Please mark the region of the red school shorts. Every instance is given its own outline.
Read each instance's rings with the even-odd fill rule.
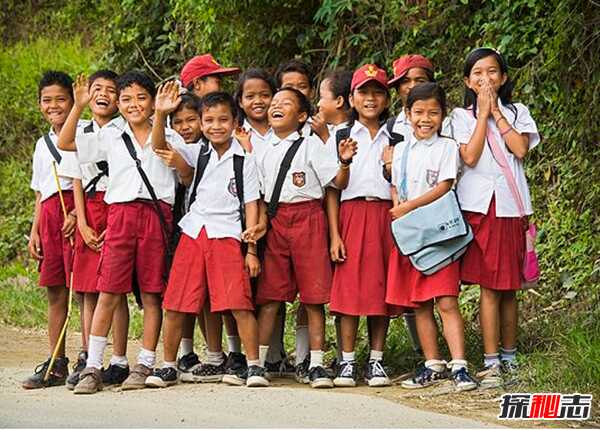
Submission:
[[[74,291],[81,293],[97,293],[98,267],[100,260],[100,253],[92,249],[86,245],[78,229],[76,232],[73,266],[73,285]],[[104,192],[97,192],[92,196],[86,196],[85,203],[86,216],[87,224],[99,235],[107,228],[108,205],[104,200]]]
[[[301,303],[310,304],[325,304],[329,302],[332,276],[328,245],[328,228],[325,214],[320,200],[311,200],[306,202],[287,204],[279,204],[276,216],[271,221],[271,226],[266,237],[266,246],[262,271],[258,284],[256,295],[256,304],[264,304],[270,302],[293,302],[298,294]]]
[[[162,293],[166,287],[164,277],[166,245],[164,240],[159,218],[151,201],[138,200],[130,202],[110,204],[108,210],[107,229],[98,267],[98,276],[97,291],[115,294],[125,294],[132,291],[132,283],[134,270],[137,277],[137,282],[142,293]],[[160,205],[168,227],[172,225],[172,214],[170,205],[161,201]]]
[[[386,302],[389,304],[403,307],[414,308],[419,307],[421,303],[440,297],[447,296],[451,296],[458,297],[460,289],[460,262],[456,261],[431,275],[425,275],[415,269],[408,257],[402,255],[396,247],[394,247],[390,257],[387,281]]]
[[[163,301],[163,308],[172,311],[197,314],[202,310],[208,291],[211,312],[221,312],[231,310],[253,310],[252,294],[249,276],[246,271],[239,241],[232,238],[208,239],[206,229],[202,229],[196,240],[182,233],[174,258],[167,287]]]
[[[392,203],[386,200],[367,201],[362,198],[342,202],[340,206],[340,232],[346,248],[347,259],[342,263],[336,264],[334,272],[330,308],[331,312],[345,315],[362,316],[388,316],[400,314],[400,310],[386,304],[386,283],[389,257],[394,246],[391,231],[391,218],[389,213]]]
[[[65,238],[61,230],[63,226],[64,220],[59,194],[55,194],[41,202],[41,210],[39,222],[39,233],[43,258],[37,268],[40,273],[39,280],[39,286],[49,287],[67,285],[67,278],[71,268],[72,248],[68,238]],[[74,206],[73,195],[71,190],[67,190],[62,192],[67,212],[73,211]]]
[[[495,196],[491,202],[487,214],[464,211],[465,217],[473,229],[474,239],[470,244],[461,261],[461,279],[464,284],[477,284],[485,288],[504,291],[516,290],[520,289],[523,281],[522,276],[522,271],[525,252],[525,232],[523,219],[518,217],[502,218],[496,217]]]

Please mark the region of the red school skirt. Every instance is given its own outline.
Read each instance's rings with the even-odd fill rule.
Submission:
[[[523,261],[525,253],[525,233],[523,219],[516,217],[500,218],[496,216],[496,210],[495,197],[493,197],[486,215],[464,210],[464,215],[473,229],[474,239],[469,246],[461,262],[461,279],[464,284],[476,284],[489,289],[505,291],[520,289],[523,281],[522,277]]]
[[[451,296],[458,297],[460,289],[460,262],[456,261],[431,275],[425,275],[414,268],[408,257],[401,254],[395,246],[390,257],[387,281],[387,286],[386,301],[388,304],[411,308],[419,307],[421,303],[440,297],[447,296]]]
[[[78,229],[76,232],[73,266],[73,285],[74,291],[81,293],[97,293],[98,266],[100,259],[100,252],[97,252],[86,245]],[[86,196],[85,202],[86,218],[88,225],[99,235],[107,228],[108,205],[104,201],[104,192],[97,192],[92,196]]]
[[[38,269],[40,273],[39,280],[39,285],[44,287],[59,286],[63,285],[68,287],[67,282],[67,277],[70,272],[71,265],[72,249],[68,238],[65,238],[61,230],[63,226],[64,220],[59,194],[55,194],[41,202],[41,210],[39,224],[39,232],[43,258],[40,262]],[[72,191],[66,190],[62,192],[67,213],[73,210],[74,204]]]
[[[333,277],[330,307],[331,312],[345,315],[360,316],[388,316],[400,314],[400,310],[388,305],[385,300],[386,296],[386,284],[389,258],[394,245],[390,227],[391,219],[389,211],[392,206],[391,201],[384,200],[368,201],[361,199],[355,199],[342,202],[340,206],[340,232],[346,248],[347,259],[342,263],[336,264]]]

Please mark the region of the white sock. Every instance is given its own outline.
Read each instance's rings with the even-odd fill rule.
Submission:
[[[308,326],[296,326],[296,363],[299,364],[305,359],[309,352],[309,341]]]
[[[222,364],[224,360],[222,351],[214,352],[209,351],[207,354],[207,358],[205,362],[205,363],[210,364],[216,366],[218,366]]]
[[[310,353],[310,362],[309,369],[311,369],[318,366],[323,366],[323,356],[324,354],[322,350],[311,350]]]
[[[432,359],[431,360],[427,360],[425,363],[425,367],[426,367],[433,370],[437,372],[442,372],[445,370],[446,366],[446,362],[442,360]]]
[[[267,345],[259,345],[259,365],[262,367],[264,367],[266,359],[268,352],[269,346]]]
[[[283,331],[285,322],[283,319],[283,314],[279,311],[276,318],[272,335],[270,339],[269,350],[266,359],[267,362],[271,363],[275,363],[282,360],[284,356],[282,341]]]
[[[176,368],[176,362],[170,362],[164,361],[163,364],[162,368]]]
[[[346,352],[342,351],[341,356],[342,354],[342,361],[350,362],[355,361],[355,353],[354,351],[350,352]]]
[[[467,361],[463,359],[453,359],[447,364],[450,368],[452,373],[456,372],[461,369],[463,368],[467,368]]]
[[[260,361],[258,360],[248,360],[247,362],[248,366],[260,366]]]
[[[151,351],[144,348],[141,348],[137,359],[138,364],[141,364],[147,367],[152,369],[155,366],[156,362],[156,353],[155,351]]]
[[[184,356],[190,353],[194,352],[193,345],[193,339],[189,338],[182,338],[180,342],[180,352],[181,356]]]
[[[92,367],[98,369],[102,369],[103,365],[103,359],[104,353],[107,343],[107,337],[98,336],[90,335],[88,342],[88,356],[86,364],[87,367]]]
[[[513,348],[507,349],[503,348],[500,348],[500,359],[501,361],[505,361],[510,363],[514,363],[516,360],[517,347]]]
[[[126,356],[122,356],[112,355],[109,365],[116,365],[124,368],[128,367],[128,360]]]
[[[371,350],[370,353],[370,360],[382,361],[383,359],[383,351]]]
[[[498,365],[500,365],[500,357],[498,353],[495,353],[491,354],[484,354],[484,367],[487,368]]]
[[[241,353],[241,340],[239,336],[231,336],[227,335],[228,351],[230,352]]]
[[[342,361],[343,360],[342,353],[342,345],[341,338],[342,340],[341,331],[341,320],[338,316],[337,318],[336,316],[335,321],[336,343],[336,354],[338,363]]]

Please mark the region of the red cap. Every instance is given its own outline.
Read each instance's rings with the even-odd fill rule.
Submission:
[[[351,92],[358,88],[371,81],[375,81],[378,82],[386,88],[388,87],[387,82],[387,76],[386,71],[373,64],[365,64],[355,71],[352,78],[351,85]]]
[[[213,57],[211,54],[205,54],[196,56],[189,60],[183,67],[181,71],[180,76],[183,85],[186,87],[195,79],[211,75],[230,75],[239,73],[240,69],[235,67],[227,68],[222,67]]]
[[[410,69],[415,67],[419,67],[430,71],[433,73],[434,70],[433,65],[430,60],[423,56],[418,54],[411,54],[402,56],[393,62],[393,68],[394,76],[388,83],[388,85],[392,85],[405,76]]]

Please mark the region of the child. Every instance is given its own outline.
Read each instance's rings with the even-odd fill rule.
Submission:
[[[511,101],[513,85],[507,73],[508,67],[502,55],[493,49],[479,48],[468,54],[464,68],[465,108],[456,108],[452,113],[455,137],[460,145],[460,154],[465,166],[457,191],[460,203],[466,217],[473,229],[474,238],[462,260],[461,279],[464,284],[477,284],[481,286],[480,303],[480,320],[483,337],[485,370],[480,374],[483,386],[496,386],[502,383],[502,371],[511,372],[515,367],[518,310],[515,292],[521,288],[525,241],[524,226],[528,215],[532,214],[531,200],[524,171],[523,160],[529,151],[541,141],[536,125],[525,105]],[[499,165],[499,156],[491,151],[492,139],[506,159],[517,185],[518,195],[512,195],[509,183]],[[523,203],[524,213],[520,211],[516,198]]]
[[[59,177],[60,186],[69,217],[64,219],[56,181],[53,172],[53,163],[58,167],[63,163],[77,163],[73,155],[56,148],[56,141],[73,103],[72,79],[65,72],[49,71],[42,76],[38,86],[38,98],[40,111],[51,127],[48,133],[38,140],[34,149],[31,187],[36,195],[34,215],[28,246],[30,255],[39,262],[39,285],[46,288],[48,300],[48,330],[50,353],[54,351],[67,315],[68,299],[68,278],[72,248],[68,240],[73,234],[76,224],[76,215],[73,207],[72,182],[70,178]],[[50,358],[35,368],[35,372],[22,383],[24,389],[34,389],[64,384],[68,375],[68,359],[65,355],[64,338],[58,350],[58,356],[46,382],[44,378],[50,363]]]
[[[67,380],[67,388],[72,390],[79,380],[79,374],[85,368],[87,359],[87,345],[94,311],[98,296],[96,288],[97,280],[97,269],[106,226],[108,207],[103,200],[108,183],[108,169],[105,161],[97,163],[76,164],[72,167],[70,176],[74,177],[74,194],[78,228],[76,232],[73,267],[73,288],[79,295],[82,321],[82,333],[85,339],[84,346],[72,373]],[[90,138],[94,132],[103,127],[115,127],[120,130],[124,126],[122,118],[112,119],[117,111],[117,74],[108,70],[99,70],[87,80],[81,75],[74,84],[75,102],[58,138],[58,146],[62,147],[65,143],[73,145],[74,139],[80,140]],[[113,324],[113,353],[109,366],[102,374],[104,385],[121,384],[130,373],[126,355],[129,314],[126,298],[124,296],[115,313]],[[93,120],[84,122],[83,126],[77,127],[82,123],[79,119],[83,110],[87,105],[91,109]]]
[[[329,301],[331,270],[327,257],[327,229],[324,211],[321,204],[325,186],[331,183],[343,189],[348,179],[348,166],[355,151],[355,145],[347,140],[340,143],[340,168],[336,156],[314,137],[300,136],[298,132],[308,117],[310,106],[308,99],[297,89],[287,88],[279,91],[275,96],[269,109],[269,117],[273,132],[268,143],[268,148],[259,155],[258,166],[266,202],[262,206],[263,214],[268,215],[271,227],[267,234],[264,261],[264,269],[257,289],[256,300],[261,306],[259,313],[260,362],[265,360],[276,316],[281,303],[294,301],[298,293],[307,313],[310,342],[310,360],[308,368],[308,380],[313,388],[332,387],[332,383],[323,366],[324,322],[323,305]]]
[[[105,239],[98,269],[99,277],[96,289],[100,292],[93,318],[90,334],[87,364],[74,390],[74,394],[90,394],[102,389],[101,371],[107,336],[115,310],[125,294],[131,292],[134,272],[139,288],[144,311],[144,329],[142,347],[135,365],[121,387],[125,390],[144,388],[146,377],[150,375],[155,362],[157,345],[162,318],[161,295],[165,287],[166,256],[172,218],[171,209],[174,200],[175,174],[152,149],[150,142],[151,123],[150,118],[153,114],[155,87],[150,78],[142,72],[133,71],[126,73],[119,78],[117,84],[119,111],[127,122],[123,131],[112,128],[103,128],[94,133],[95,139],[75,140],[78,157],[82,163],[107,160],[110,174],[105,200],[109,206]],[[176,133],[169,131],[168,140],[176,145],[181,139]]]
[[[448,365],[457,390],[462,391],[475,389],[477,384],[467,371],[464,347],[464,327],[458,304],[459,282],[459,260],[428,276],[414,269],[408,257],[402,256],[394,246],[390,259],[387,283],[386,303],[415,309],[417,330],[425,359],[425,366],[418,369],[415,378],[401,382],[404,388],[422,388],[442,380],[446,373],[446,362],[440,360],[437,339],[438,333],[433,311],[435,304],[441,317],[444,334],[453,360]],[[406,141],[398,143],[394,149],[392,176],[394,206],[390,211],[393,219],[399,218],[417,208],[431,203],[450,191],[457,176],[458,160],[458,149],[454,140],[439,135],[446,110],[445,93],[436,83],[425,83],[413,88],[409,93],[406,103],[406,117],[410,121],[413,132]],[[402,160],[407,150],[407,164],[403,182]]]
[[[258,223],[258,205],[259,193],[258,178],[253,157],[245,156],[242,147],[232,138],[237,114],[234,99],[225,92],[208,93],[201,101],[201,124],[203,133],[210,145],[188,145],[177,149],[189,165],[197,169],[192,191],[192,203],[188,214],[181,219],[182,236],[175,255],[173,266],[163,303],[166,313],[165,329],[163,334],[164,348],[164,365],[147,378],[146,384],[151,387],[165,387],[177,383],[177,372],[175,360],[186,314],[199,312],[203,307],[208,293],[210,300],[210,311],[214,313],[231,311],[236,320],[248,360],[246,385],[252,387],[269,386],[268,380],[264,377],[265,369],[258,363],[258,326],[253,312],[252,295],[249,276],[257,276],[260,268],[255,245],[249,244],[247,252],[243,257],[240,242],[242,227],[239,219],[244,219],[250,228]],[[167,85],[158,94],[152,138],[154,149],[165,149],[165,121],[167,113],[175,109],[180,100],[176,86]],[[236,161],[239,156],[242,161],[242,183],[237,182]],[[198,171],[202,157],[206,159],[205,171]]]
[[[381,153],[390,140],[384,123],[389,103],[386,72],[374,64],[366,64],[355,71],[352,78],[350,100],[355,121],[350,129],[350,137],[358,143],[358,152],[350,168],[350,178],[347,188],[341,192],[340,219],[341,240],[345,249],[345,258],[335,266],[331,296],[330,311],[341,316],[342,358],[334,383],[338,386],[355,386],[357,371],[354,348],[360,315],[368,317],[371,349],[370,357],[365,369],[365,378],[369,386],[389,386],[390,381],[383,367],[383,353],[390,312],[385,302],[387,268],[389,256],[393,246],[390,228],[389,210],[391,206],[390,187],[381,174]]]
[[[222,77],[235,75],[240,72],[240,68],[232,67],[226,68],[221,66],[214,58],[211,54],[205,54],[196,56],[189,60],[183,67],[180,74],[180,79],[183,86],[189,91],[195,94],[196,96],[201,97],[211,92],[220,91]]]

